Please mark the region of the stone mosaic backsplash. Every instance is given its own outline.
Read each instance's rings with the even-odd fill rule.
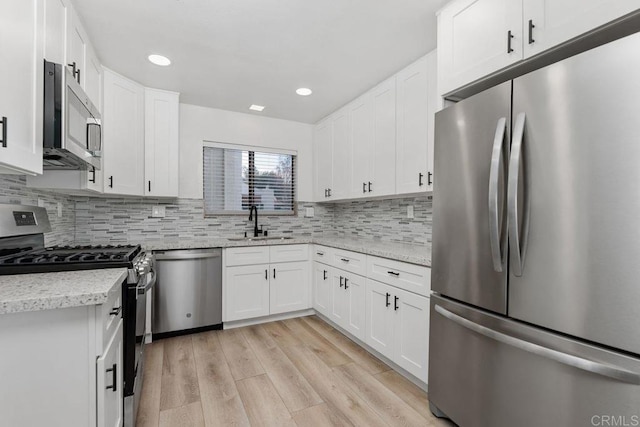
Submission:
[[[25,176],[0,174],[0,203],[7,204],[38,205],[38,199],[42,200],[47,211],[51,225],[52,232],[45,234],[45,242],[46,246],[73,244],[75,239],[75,228],[76,224],[75,215],[75,202],[72,197],[55,193],[27,188]],[[58,203],[62,204],[62,216],[58,218]]]
[[[52,192],[27,188],[24,176],[0,175],[0,203],[11,203],[37,205],[38,199],[43,201],[48,212],[53,231],[45,235],[46,245],[79,244],[110,244],[143,243],[150,240],[168,239],[215,238],[239,237],[252,232],[253,223],[248,220],[248,216],[224,215],[204,218],[202,200],[190,199],[105,198],[68,196]],[[432,203],[429,196],[407,198],[345,202],[330,204],[298,202],[298,216],[260,216],[260,224],[273,235],[319,236],[325,234],[367,238],[383,241],[425,244],[430,244],[432,224]],[[165,206],[165,218],[152,218],[152,206]],[[314,218],[304,218],[306,207],[314,208]],[[414,206],[414,219],[407,218],[407,206]],[[62,216],[58,218],[57,211],[58,202],[62,204]]]

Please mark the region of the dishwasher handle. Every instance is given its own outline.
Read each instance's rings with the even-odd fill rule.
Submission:
[[[222,253],[220,249],[209,251],[200,251],[196,252],[192,251],[179,251],[181,250],[162,252],[154,252],[154,256],[157,261],[160,260],[166,261],[171,260],[193,260],[197,259],[218,258],[222,256]]]

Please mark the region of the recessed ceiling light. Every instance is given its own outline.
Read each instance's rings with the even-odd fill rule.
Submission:
[[[264,110],[265,107],[263,106],[253,104],[248,108],[251,110],[260,112]]]
[[[148,60],[151,62],[156,65],[163,66],[167,66],[171,64],[171,63],[170,59],[164,56],[156,54],[152,54],[148,56]]]
[[[312,90],[308,88],[300,88],[296,90],[296,93],[301,96],[308,96],[312,94]]]

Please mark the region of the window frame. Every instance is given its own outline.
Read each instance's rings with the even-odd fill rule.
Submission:
[[[293,210],[289,211],[268,211],[260,210],[258,214],[266,216],[298,216],[298,152],[295,150],[281,149],[240,144],[236,144],[208,141],[203,141],[201,154],[202,164],[201,170],[203,174],[202,178],[203,188],[202,186],[203,202],[203,214],[205,218],[224,216],[247,216],[250,211],[231,211],[227,210],[207,212],[206,207],[204,172],[204,153],[206,148],[212,148],[248,151],[251,158],[251,152],[256,152],[281,155],[288,155],[293,157],[292,161],[293,175]],[[251,167],[249,168],[249,183],[254,179]],[[254,194],[255,189],[249,184],[249,195]]]

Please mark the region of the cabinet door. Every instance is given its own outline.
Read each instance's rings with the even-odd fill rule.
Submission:
[[[351,136],[352,146],[351,169],[351,180],[352,186],[351,193],[352,197],[366,197],[368,194],[367,182],[372,179],[370,171],[371,160],[373,156],[372,149],[372,144],[374,132],[373,111],[373,99],[371,93],[367,93],[349,105],[349,109],[351,117]]]
[[[145,170],[145,196],[177,197],[179,189],[179,97],[178,93],[145,88]]]
[[[395,193],[396,187],[396,81],[395,77],[382,83],[372,90],[373,116],[373,137],[370,141],[370,176],[367,180],[367,188],[368,194],[374,196],[391,195]]]
[[[427,58],[423,58],[397,74],[397,114],[396,189],[398,194],[426,191],[429,180],[427,168],[428,147],[429,133],[434,131],[429,126],[429,97],[428,86],[429,82]]]
[[[394,326],[395,314],[393,306],[393,288],[382,283],[367,279],[366,284],[366,335],[365,340],[367,344],[391,360],[394,356]]]
[[[343,108],[334,115],[332,119],[333,135],[333,175],[332,184],[329,198],[334,200],[349,198],[351,189],[351,168],[352,150],[350,130],[350,117],[348,108]]]
[[[2,5],[0,32],[0,61],[3,65],[0,69],[0,120],[6,116],[0,126],[0,173],[42,174],[42,109],[43,87],[43,46],[41,34],[44,20],[44,9],[42,0],[6,0]]]
[[[144,123],[143,104],[144,96],[143,87],[104,68],[103,152],[104,184],[104,193],[132,195],[143,196],[144,168],[144,158],[143,154],[144,146]]]
[[[523,58],[522,19],[522,0],[455,0],[440,11],[438,18],[438,59],[439,93],[444,95],[516,62]],[[509,33],[512,37],[509,41]]]
[[[67,43],[67,65],[72,72],[73,70],[72,64],[76,64],[76,76],[74,76],[84,90],[85,86],[86,68],[86,63],[88,39],[77,13],[71,9],[70,18],[68,22]]]
[[[67,32],[68,10],[68,3],[64,0],[45,0],[45,12],[44,35],[45,39],[44,50],[44,60],[61,64],[65,64],[66,56],[66,42]]]
[[[329,118],[316,126],[314,133],[315,170],[315,201],[327,201],[327,190],[332,187],[333,171],[333,153],[332,130],[332,124]]]
[[[394,298],[392,302],[396,317],[395,321],[394,346],[395,351],[394,362],[424,382],[428,382],[429,323],[429,298],[421,296],[395,288],[394,293]]]
[[[335,269],[331,269],[330,274],[331,281],[330,285],[331,289],[331,308],[330,317],[335,323],[344,328],[347,329],[348,315],[348,305],[346,293],[344,287],[344,280],[345,272]]]
[[[97,365],[96,369],[97,379],[96,383],[97,391],[97,427],[118,427],[122,426],[123,420],[123,380],[122,376],[123,368],[123,338],[122,334],[123,326],[123,320],[121,319],[112,338],[101,356],[97,360]]]
[[[102,100],[102,66],[93,48],[90,45],[87,49],[87,54],[85,68],[85,91],[91,101],[99,111],[103,111]]]
[[[304,261],[296,262],[276,264],[272,264],[270,270],[271,275],[270,286],[270,314],[275,314],[295,311],[310,308],[309,299],[309,291],[310,287],[308,262]]]
[[[223,321],[233,321],[269,315],[269,264],[254,265],[235,267],[227,267],[225,281],[223,287],[225,314]]]
[[[542,0],[524,0],[524,56],[527,58],[589,31],[636,10],[640,6],[636,0],[564,0],[560,1]]]
[[[346,329],[360,340],[364,341],[366,337],[365,325],[366,315],[366,287],[365,278],[361,276],[350,274],[346,274],[344,281],[344,285],[347,302],[347,318]]]
[[[324,264],[318,262],[314,262],[313,281],[313,308],[326,316],[330,316],[331,288],[331,276],[330,267]]]

